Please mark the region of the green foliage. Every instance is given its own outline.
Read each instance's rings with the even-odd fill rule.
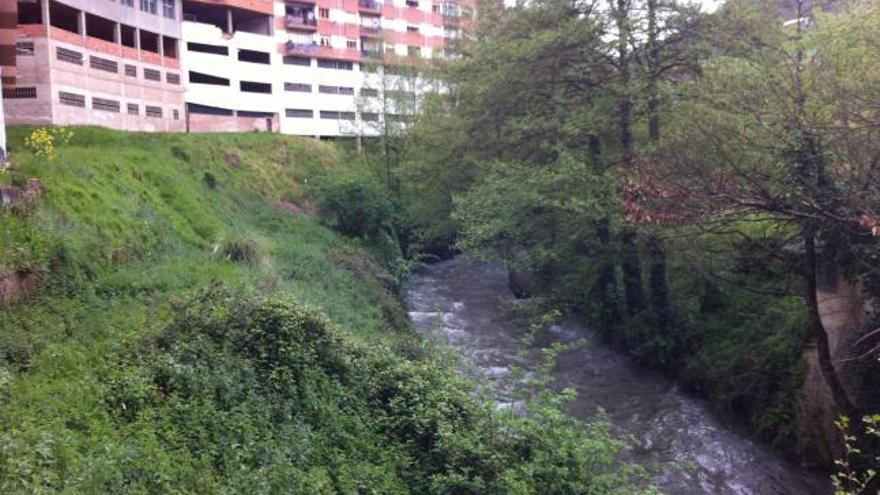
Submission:
[[[52,258],[53,247],[57,240],[50,236],[46,236],[42,230],[34,225],[43,220],[40,216],[21,217],[23,216],[2,212],[0,216],[0,233],[2,240],[0,244],[4,248],[0,252],[0,266],[14,272],[25,273],[44,271],[48,269]]]
[[[0,484],[5,492],[154,493],[236,493],[246,489],[256,493],[463,493],[572,494],[631,493],[625,483],[638,472],[616,466],[615,460],[621,444],[611,438],[605,423],[599,421],[587,429],[562,412],[566,396],[546,395],[534,404],[529,417],[517,417],[496,411],[492,403],[478,403],[472,394],[472,384],[441,362],[428,358],[416,362],[403,359],[381,346],[366,347],[342,331],[318,310],[283,296],[266,299],[214,286],[174,309],[169,323],[155,335],[138,336],[116,345],[114,354],[80,392],[87,391],[62,422],[54,423],[54,412],[40,424],[30,422],[2,433]],[[78,367],[76,355],[59,355],[60,367]],[[29,406],[17,402],[14,411]]]
[[[867,461],[867,467],[860,469],[856,464],[857,460],[863,459],[866,453],[862,449],[861,444],[880,439],[880,415],[867,415],[862,418],[864,437],[860,438],[852,433],[849,418],[842,416],[834,423],[842,436],[846,455],[840,459],[835,460],[836,471],[831,477],[835,491],[835,495],[870,495],[869,489],[876,481],[880,467],[880,455],[868,456]]]
[[[219,251],[225,259],[235,262],[244,263],[256,267],[262,266],[266,263],[265,254],[265,248],[256,239],[245,237],[241,237],[236,239],[225,241],[219,246]]]
[[[385,190],[375,181],[364,173],[351,172],[353,173],[326,175],[310,187],[323,217],[329,226],[346,236],[373,239],[378,239],[380,235],[390,230],[395,220],[394,210]]]

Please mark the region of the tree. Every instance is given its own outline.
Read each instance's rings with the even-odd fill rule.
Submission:
[[[638,198],[628,211],[632,217],[648,222],[701,222],[721,229],[754,218],[771,219],[783,227],[781,232],[798,234],[804,302],[811,318],[811,339],[816,345],[821,370],[838,409],[855,418],[855,406],[839,378],[832,359],[828,335],[820,317],[817,296],[819,254],[816,246],[830,246],[844,236],[864,239],[871,234],[864,226],[871,214],[865,198],[876,199],[876,166],[880,159],[874,144],[864,146],[866,134],[876,135],[877,129],[855,128],[841,119],[839,107],[852,109],[852,101],[842,101],[840,92],[815,90],[826,84],[837,86],[842,74],[834,73],[837,55],[851,61],[853,56],[826,50],[821,41],[829,36],[822,22],[829,21],[829,26],[865,14],[856,9],[837,21],[819,16],[817,26],[805,31],[806,22],[799,22],[786,31],[748,2],[730,6],[726,14],[736,26],[751,25],[752,50],[742,57],[733,45],[704,64],[701,80],[687,86],[692,96],[678,105],[678,110],[689,117],[678,120],[659,154],[631,177],[631,198]],[[803,2],[795,3],[797,16],[805,19]],[[795,250],[790,244],[783,249]]]

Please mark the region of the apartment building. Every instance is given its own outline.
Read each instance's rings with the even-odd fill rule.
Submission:
[[[276,4],[277,34],[283,56],[279,83],[283,91],[279,99],[284,111],[281,121],[281,132],[305,135],[336,136],[349,134],[372,135],[382,132],[384,118],[399,119],[405,116],[406,110],[389,107],[389,101],[399,106],[405,95],[421,92],[428,81],[410,79],[388,68],[443,55],[444,41],[458,34],[450,25],[449,16],[443,17],[443,3],[430,0],[387,0],[383,3],[376,0],[293,0]],[[391,91],[397,95],[393,98],[388,98]]]
[[[431,83],[422,79],[413,80],[387,70],[387,66],[442,56],[444,46],[460,35],[458,21],[460,13],[456,4],[434,0],[388,0],[384,3],[373,0],[183,0],[182,57],[186,78],[186,101],[190,131],[275,130],[290,134],[325,137],[352,135],[376,135],[383,131],[386,112],[392,119],[403,120],[405,111],[400,106],[400,94],[417,93]]]
[[[96,125],[127,130],[163,131],[184,131],[184,106],[179,57],[180,21],[181,12],[179,0],[17,0],[18,16],[16,35],[16,82],[14,88],[6,88],[3,95],[7,123],[14,124]]]
[[[425,79],[407,76],[399,69],[444,55],[451,42],[460,37],[460,6],[453,0],[268,0],[16,0],[18,14],[15,41],[16,85],[3,91],[7,122],[16,124],[97,125],[127,130],[188,131],[195,132],[259,130],[311,136],[378,135],[388,122],[405,121],[420,93],[433,83]]]
[[[0,3],[0,86],[4,89],[13,87],[15,80],[16,56],[15,51],[17,20],[17,2],[12,2]],[[4,164],[6,157],[6,140],[3,102],[0,98],[0,165]]]

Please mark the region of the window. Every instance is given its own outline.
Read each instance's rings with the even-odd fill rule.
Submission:
[[[127,106],[127,113],[130,115],[139,115],[139,105],[135,103],[128,103]]]
[[[407,28],[407,32],[416,33],[420,32],[419,31],[419,27],[418,26],[414,26],[408,25]]]
[[[377,97],[378,95],[378,89],[374,88],[361,88],[360,93],[361,96],[366,97]]]
[[[352,87],[339,87],[339,93],[337,94],[344,95],[354,95],[354,88]]]
[[[159,70],[152,69],[148,68],[143,68],[144,75],[144,79],[152,81],[161,81],[161,74]]]
[[[83,65],[83,54],[79,52],[61,47],[56,47],[56,56],[58,60],[66,62],[73,63],[79,65]]]
[[[307,109],[286,109],[285,112],[286,117],[293,118],[313,118],[313,110]]]
[[[270,83],[264,83],[245,81],[240,81],[240,89],[242,92],[263,93],[269,94],[272,92]]]
[[[330,47],[331,45],[330,38],[328,37],[322,36],[320,39],[320,46],[325,46]]]
[[[270,118],[274,117],[274,114],[269,112],[264,112],[252,111],[240,110],[236,112],[236,115],[240,117],[257,118]]]
[[[174,109],[172,110],[173,120],[179,120],[179,111],[178,109]]]
[[[167,82],[171,84],[178,85],[180,84],[180,78],[179,74],[175,73],[169,73],[171,72],[167,73],[166,74],[166,78]]]
[[[346,45],[347,43],[347,48],[357,48],[357,42],[354,40],[347,40]]]
[[[228,109],[203,105],[200,105],[191,103],[187,103],[186,106],[188,112],[192,114],[210,115],[233,116],[235,111]]]
[[[86,96],[67,92],[60,91],[59,94],[59,100],[61,104],[71,106],[79,107],[84,108],[85,106],[85,97]]]
[[[163,16],[170,19],[175,19],[176,14],[175,13],[175,0],[162,0],[163,10]]]
[[[417,8],[419,5],[418,1],[416,0],[406,0],[406,6],[411,7]]]
[[[339,87],[335,86],[319,85],[318,90],[319,93],[328,94],[338,94],[339,92]]]
[[[118,113],[120,110],[120,104],[118,101],[95,97],[92,97],[92,109]]]
[[[284,87],[284,91],[295,92],[301,92],[312,93],[312,85],[304,83],[295,83],[285,82]]]
[[[417,46],[408,46],[407,51],[408,56],[413,57],[420,57],[421,55],[421,48]]]
[[[436,4],[435,4],[433,5],[432,6],[432,13],[440,13],[441,11],[440,5]]]
[[[329,19],[329,9],[327,8],[319,8],[319,18],[324,19]]]
[[[16,42],[16,56],[34,56],[34,43],[32,42],[22,41],[24,42]]]
[[[239,49],[238,54],[238,60],[241,61],[255,63],[266,64],[270,64],[270,54],[266,52],[256,51],[255,50]]]
[[[153,106],[145,106],[145,116],[153,118],[162,118],[163,112],[161,107]]]
[[[378,122],[379,120],[379,115],[378,113],[368,112],[362,112],[361,117],[362,121],[369,122]]]
[[[91,68],[108,72],[117,73],[118,71],[118,63],[112,60],[106,59],[100,57],[90,56],[90,66]]]
[[[307,57],[293,56],[283,56],[283,63],[287,65],[311,66],[311,59]]]
[[[386,90],[386,95],[390,98],[394,98],[399,100],[406,99],[413,99],[416,97],[416,93],[412,91],[392,89]]]
[[[120,0],[120,4],[124,6],[131,7],[133,8],[134,6],[134,0]]]
[[[3,88],[2,93],[2,97],[6,99],[33,99],[37,98],[37,94],[36,87],[16,87],[14,88]]]
[[[153,14],[157,14],[157,0],[140,0],[140,10],[146,12]]]
[[[228,55],[228,48],[224,46],[213,45],[193,42],[187,42],[187,49],[194,52],[207,53],[222,55]]]
[[[333,69],[340,70],[353,70],[353,66],[352,62],[338,60],[326,59],[316,59],[319,61],[317,63],[319,68]]]
[[[191,71],[189,73],[189,82],[194,83],[208,84],[222,86],[230,86],[230,80],[226,78],[217,77],[202,73]]]
[[[129,64],[125,64],[124,69],[126,77],[127,76],[133,77],[137,77],[137,67],[134,65]]]
[[[326,111],[321,110],[320,113],[320,118],[328,120],[355,120],[355,113],[353,112]]]

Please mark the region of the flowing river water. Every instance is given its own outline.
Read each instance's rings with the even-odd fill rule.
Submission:
[[[553,373],[557,385],[576,388],[579,393],[570,410],[571,414],[588,421],[600,407],[605,410],[615,432],[634,437],[638,445],[624,451],[625,460],[658,467],[653,483],[668,495],[826,495],[832,492],[827,476],[806,471],[760,443],[746,432],[717,418],[705,401],[684,393],[672,380],[637,365],[626,355],[605,345],[593,332],[573,321],[564,321],[541,333],[533,346],[545,346],[554,341],[573,342],[586,337],[588,344],[574,347],[560,355]],[[513,298],[508,288],[506,270],[499,265],[472,261],[462,256],[427,267],[414,276],[405,291],[412,321],[420,331],[438,336],[463,353],[475,371],[487,379],[500,406],[514,406],[510,392],[517,383],[512,368],[535,369],[541,362],[540,352],[519,353],[529,323],[509,304]]]

